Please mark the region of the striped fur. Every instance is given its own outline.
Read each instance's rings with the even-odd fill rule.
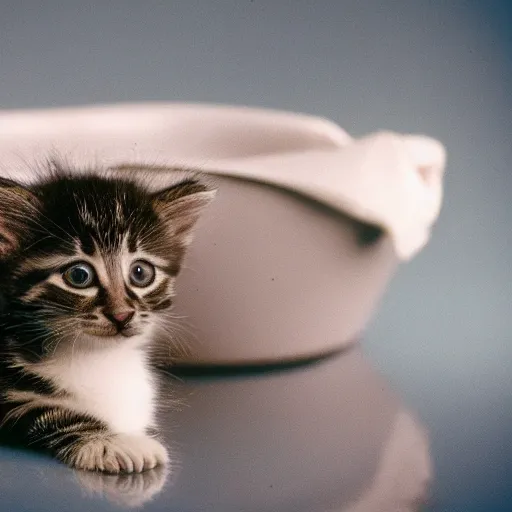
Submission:
[[[60,460],[76,468],[112,472],[139,472],[167,462],[167,451],[151,434],[155,430],[156,383],[149,359],[154,327],[166,321],[162,313],[172,305],[173,285],[199,214],[212,197],[212,192],[197,179],[187,179],[159,192],[150,192],[129,179],[90,173],[74,176],[59,170],[30,185],[23,185],[0,178],[0,438],[4,441],[48,451]]]

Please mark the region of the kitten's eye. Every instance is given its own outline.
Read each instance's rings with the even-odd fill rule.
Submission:
[[[154,281],[155,277],[155,267],[151,264],[147,262],[142,260],[138,260],[133,263],[130,268],[130,281],[133,286],[140,287],[146,287],[150,285]]]
[[[86,288],[92,285],[94,281],[95,275],[94,270],[91,265],[82,262],[75,264],[67,269],[63,274],[63,278],[67,284],[73,287],[78,288]]]

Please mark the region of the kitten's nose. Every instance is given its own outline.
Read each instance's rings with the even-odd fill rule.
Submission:
[[[115,312],[110,315],[115,322],[122,327],[126,326],[134,316],[134,312],[133,310],[130,310],[126,311],[121,311]]]

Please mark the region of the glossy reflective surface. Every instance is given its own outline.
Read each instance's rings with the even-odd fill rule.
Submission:
[[[17,511],[108,511],[126,508],[155,511],[270,512],[376,512],[417,510],[426,495],[431,472],[426,435],[378,374],[370,366],[356,347],[318,362],[284,368],[255,369],[236,373],[223,371],[203,373],[183,371],[178,379],[169,377],[166,383],[166,410],[162,414],[162,432],[173,453],[174,463],[169,471],[155,470],[139,475],[117,476],[75,472],[45,457],[2,448],[0,452],[0,491],[2,510]]]

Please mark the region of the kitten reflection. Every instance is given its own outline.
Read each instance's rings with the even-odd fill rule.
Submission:
[[[90,496],[100,496],[105,499],[114,504],[126,508],[137,508],[151,501],[164,489],[166,483],[172,483],[168,481],[171,472],[167,466],[159,466],[151,470],[146,471],[142,473],[132,473],[108,474],[97,472],[92,472],[77,470],[74,472],[76,480],[85,490]],[[174,476],[174,469],[171,474]]]

